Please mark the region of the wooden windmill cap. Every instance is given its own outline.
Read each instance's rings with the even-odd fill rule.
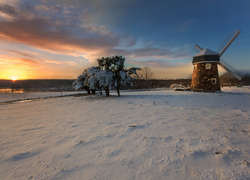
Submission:
[[[207,56],[214,55],[218,55],[220,54],[216,52],[209,49],[205,49],[203,50],[194,56],[195,57],[202,56],[204,56],[209,55]]]
[[[209,49],[205,49],[203,50],[199,53],[194,56],[193,58],[193,62],[192,62],[193,64],[202,63],[214,62],[218,63],[220,60],[220,58],[219,53],[213,51]]]

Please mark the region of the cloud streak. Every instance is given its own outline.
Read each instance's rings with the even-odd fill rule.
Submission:
[[[155,58],[159,57],[164,58],[177,58],[183,55],[181,52],[177,52],[170,49],[155,47],[145,47],[146,45],[138,46],[138,40],[130,35],[122,34],[117,34],[113,32],[106,27],[101,25],[95,25],[91,24],[91,15],[89,14],[87,9],[72,7],[68,7],[57,4],[58,5],[51,4],[45,1],[44,3],[32,5],[26,3],[22,4],[18,7],[14,7],[6,4],[2,4],[0,10],[3,13],[12,16],[13,20],[0,21],[0,36],[4,37],[6,41],[18,42],[46,50],[60,52],[60,53],[77,54],[85,54],[86,56],[94,58],[107,55],[111,55],[117,53],[121,53],[132,58],[138,57],[136,58],[150,57]]]
[[[29,53],[25,52],[16,51],[12,50],[5,50],[12,53],[13,54],[26,57],[30,58],[34,58],[34,56]]]
[[[70,66],[79,67],[79,64],[89,64],[95,62],[97,58],[104,56],[119,55],[125,56],[129,64],[139,66],[149,66],[159,68],[171,66],[169,62],[175,59],[190,58],[189,47],[185,46],[176,48],[171,47],[163,43],[151,42],[144,40],[143,41],[128,34],[114,32],[109,28],[100,24],[96,24],[91,14],[91,8],[80,6],[82,7],[67,6],[62,3],[55,4],[45,0],[41,1],[32,1],[32,4],[28,1],[16,1],[14,4],[0,3],[0,38],[2,42],[4,41],[9,43],[22,44],[46,53],[65,57],[61,59],[47,56],[43,54],[30,53],[29,50],[25,51],[9,48],[5,50],[13,55],[10,56],[19,57],[12,63],[21,64],[25,64],[30,67],[36,67],[45,65],[58,66]],[[64,58],[70,56],[68,60]],[[78,62],[78,57],[82,57]]]
[[[107,50],[113,48],[126,39],[126,35],[119,35],[112,32],[104,26],[92,25],[88,24],[88,20],[86,20],[87,12],[79,8],[75,8],[73,9],[62,6],[58,6],[51,4],[40,4],[33,7],[29,4],[22,4],[17,11],[14,7],[6,4],[2,4],[0,10],[4,14],[12,16],[11,20],[0,21],[0,36],[5,38],[5,40],[21,43],[52,51],[67,53],[87,53],[92,55],[97,54],[101,54]],[[37,10],[35,12],[31,9]],[[131,43],[131,39],[128,43]]]

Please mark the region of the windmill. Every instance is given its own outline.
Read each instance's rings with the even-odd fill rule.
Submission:
[[[220,66],[234,77],[240,80],[244,77],[243,76],[240,72],[230,65],[221,59],[221,57],[228,48],[240,33],[242,31],[238,30],[220,52],[220,53],[213,51],[209,49],[204,49],[197,45],[194,46],[199,50],[199,53],[194,56],[193,59],[192,63],[194,66],[193,74],[192,77],[191,90],[196,91],[211,92],[220,91],[220,85],[218,71],[218,66],[216,65],[220,65]]]

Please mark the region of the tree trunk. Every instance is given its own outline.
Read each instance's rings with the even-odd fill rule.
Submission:
[[[89,93],[90,95],[90,90],[88,89],[86,89],[88,95]]]
[[[102,90],[100,90],[100,95],[103,95]]]
[[[93,95],[95,95],[95,90],[91,90]]]
[[[120,90],[118,88],[117,91],[118,97],[120,97]]]
[[[106,87],[105,91],[107,98],[109,95],[109,89],[107,88]]]

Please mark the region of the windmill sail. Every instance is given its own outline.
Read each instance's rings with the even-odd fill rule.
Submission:
[[[228,72],[234,77],[239,80],[240,80],[244,77],[241,73],[241,72],[236,69],[221,59],[220,60],[219,65]]]
[[[240,30],[237,29],[235,29],[227,36],[226,37],[222,43],[221,43],[216,52],[221,52],[228,43],[234,36],[237,32],[238,31]]]
[[[199,50],[199,52],[203,50],[203,48],[202,48],[198,45],[196,43],[195,47]]]
[[[232,43],[237,37],[240,33],[242,31],[238,30],[231,39],[222,50],[219,55],[221,57],[223,54]]]
[[[196,53],[199,53],[204,49],[199,46],[200,45],[195,45],[193,49]]]

